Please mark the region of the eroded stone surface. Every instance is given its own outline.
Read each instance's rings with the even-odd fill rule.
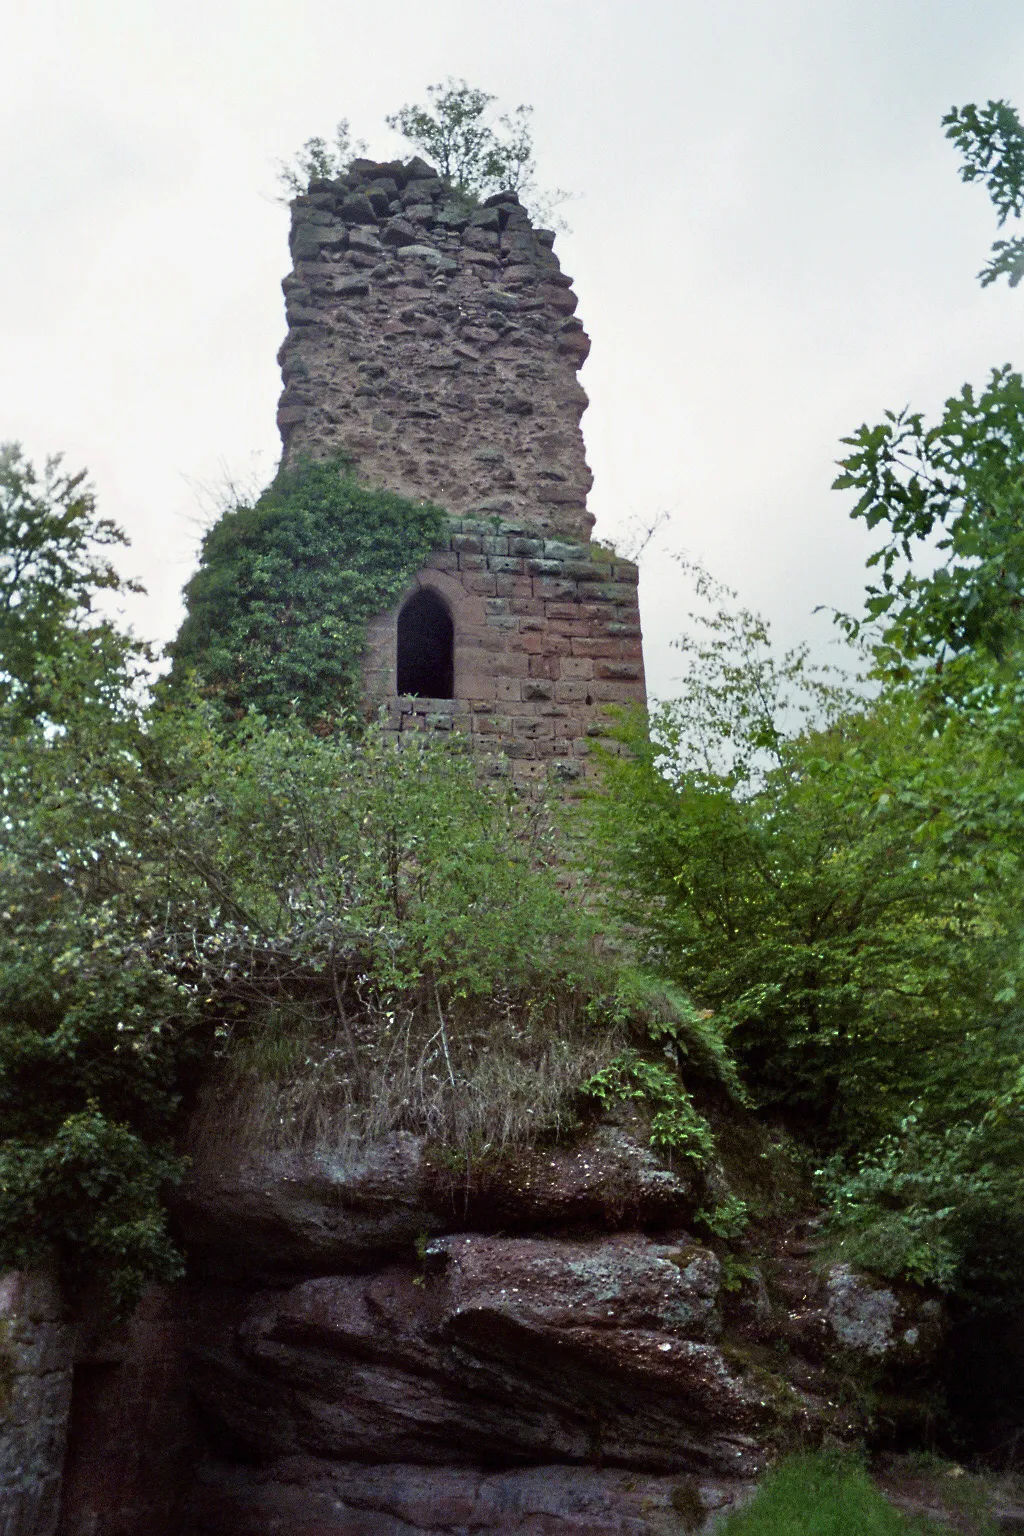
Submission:
[[[5,1536],[52,1536],[58,1520],[61,1478],[71,1395],[74,1335],[64,1313],[56,1283],[47,1274],[10,1271],[0,1275],[0,1528]]]
[[[365,1149],[359,1160],[281,1153],[199,1164],[179,1193],[175,1204],[194,1260],[212,1275],[258,1280],[365,1268],[411,1253],[416,1240],[471,1227],[481,1230],[604,1227],[681,1223],[693,1215],[700,1186],[685,1170],[665,1167],[646,1144],[642,1131],[602,1125],[578,1143],[516,1153],[464,1171],[430,1161],[422,1139],[401,1132]]]
[[[219,1441],[244,1456],[266,1458],[292,1455],[432,1463],[560,1460],[662,1470],[709,1469],[721,1475],[753,1476],[778,1436],[791,1431],[799,1394],[766,1390],[762,1378],[735,1370],[713,1342],[718,1332],[718,1262],[697,1244],[660,1245],[638,1235],[578,1243],[463,1235],[427,1247],[424,1269],[395,1265],[370,1276],[331,1276],[245,1299],[227,1291],[200,1296],[192,1382]]]
[[[906,1365],[929,1364],[941,1346],[945,1332],[943,1308],[937,1299],[926,1297],[906,1286],[891,1287],[860,1274],[847,1264],[834,1265],[827,1273],[824,1313],[836,1344],[853,1354],[872,1361]]]
[[[160,1286],[150,1285],[129,1321],[116,1327],[91,1325],[87,1310],[79,1322],[71,1416],[58,1536],[181,1536],[184,1511],[198,1452],[196,1430],[190,1408],[183,1341],[182,1294]]]
[[[192,1511],[194,1536],[267,1536],[274,1532],[315,1530],[319,1536],[469,1536],[470,1532],[500,1532],[510,1536],[651,1536],[709,1529],[723,1515],[750,1496],[752,1484],[708,1477],[632,1475],[616,1470],[549,1465],[500,1472],[414,1465],[338,1465],[306,1457],[285,1458],[263,1469],[214,1463],[204,1467],[197,1482]]]

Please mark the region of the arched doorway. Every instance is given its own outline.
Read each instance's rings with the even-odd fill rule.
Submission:
[[[397,694],[444,699],[453,698],[454,672],[454,634],[452,618],[446,604],[431,588],[423,587],[410,597],[400,612],[397,627]]]

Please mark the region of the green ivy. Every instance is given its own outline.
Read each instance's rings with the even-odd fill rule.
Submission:
[[[282,470],[253,505],[241,505],[224,514],[204,537],[199,568],[185,588],[187,616],[172,649],[174,682],[194,673],[202,693],[229,722],[254,709],[272,720],[292,717],[321,730],[356,712],[360,701],[360,666],[369,619],[393,605],[444,534],[448,517],[440,507],[360,484],[346,458],[339,456]]]

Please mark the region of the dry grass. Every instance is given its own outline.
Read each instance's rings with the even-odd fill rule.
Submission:
[[[435,1146],[485,1153],[526,1146],[576,1125],[580,1085],[623,1046],[617,1031],[588,1025],[581,1002],[571,995],[542,1007],[511,998],[464,1001],[449,1012],[432,989],[425,989],[412,1005],[390,1007],[364,1002],[360,1010],[332,1016],[293,1007],[269,1012],[231,1045],[204,1090],[191,1126],[189,1152],[198,1164],[222,1162],[250,1151],[308,1151],[347,1161],[358,1158],[360,1148],[397,1130],[423,1135]]]

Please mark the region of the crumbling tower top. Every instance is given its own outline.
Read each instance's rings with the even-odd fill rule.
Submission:
[[[579,422],[588,399],[575,374],[589,352],[589,340],[574,313],[577,301],[553,251],[553,233],[534,227],[514,192],[500,193],[474,208],[453,193],[427,163],[417,158],[405,163],[356,160],[343,178],[315,184],[293,203],[292,246],[294,273],[284,280],[289,331],[280,355],[285,384],[278,415],[287,460],[303,452],[319,457],[344,449],[366,481],[441,503],[454,515],[509,518],[548,533],[587,539],[593,520],[585,508],[591,481]]]

